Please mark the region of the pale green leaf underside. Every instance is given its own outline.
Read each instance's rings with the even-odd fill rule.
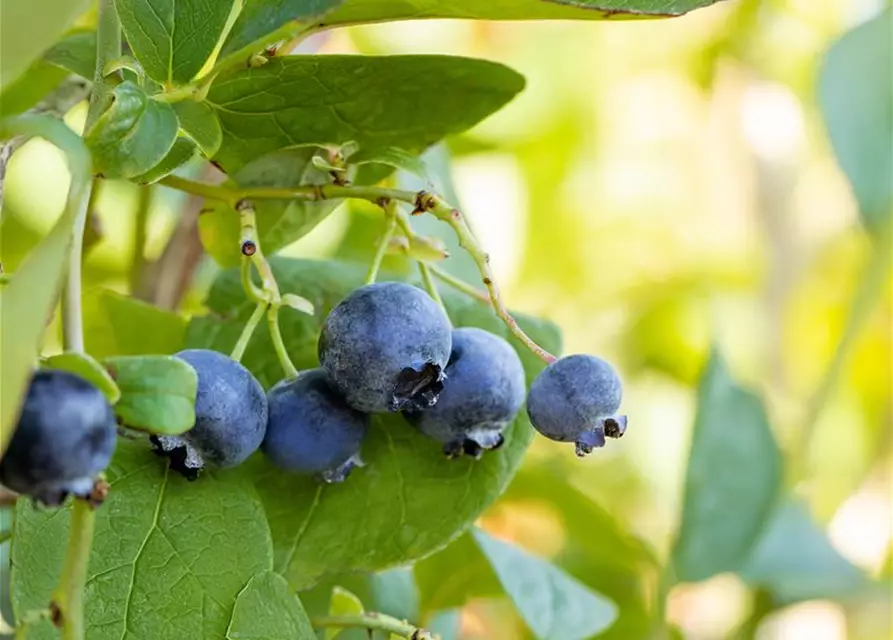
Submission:
[[[225,72],[214,82],[207,100],[215,110],[223,130],[223,144],[214,159],[230,174],[254,159],[280,149],[302,145],[340,145],[352,140],[369,152],[395,146],[411,153],[419,153],[445,136],[461,132],[473,126],[511,100],[524,86],[523,77],[503,65],[486,61],[451,56],[425,55],[371,56],[330,55],[326,56],[291,56],[273,59],[264,66]]]
[[[362,453],[369,466],[355,470],[343,484],[325,486],[305,477],[279,472],[261,458],[252,462],[252,471],[266,511],[274,541],[275,567],[297,588],[307,588],[327,575],[360,570],[380,570],[417,559],[440,549],[461,532],[499,495],[515,471],[532,437],[532,430],[523,410],[506,432],[507,445],[479,460],[445,460],[439,444],[415,431],[400,416],[375,416]],[[315,318],[290,309],[281,309],[282,333],[291,356],[300,368],[317,367],[316,345],[320,321],[341,298],[363,281],[363,269],[335,263],[277,259],[272,264],[282,291],[300,294],[315,304]],[[188,345],[230,351],[237,339],[241,328],[252,310],[240,288],[237,270],[225,271],[212,289],[207,305],[223,320],[212,317],[195,319],[190,327]],[[265,327],[257,330],[242,361],[267,388],[283,377]],[[467,298],[445,295],[451,318],[457,326],[476,325],[504,336],[507,330],[489,309]],[[521,323],[545,348],[558,352],[561,343],[552,325],[521,317]],[[529,380],[542,368],[535,356],[519,349]]]
[[[168,470],[164,461],[149,450],[148,443],[121,440],[107,476],[112,484],[108,499],[98,513],[85,594],[86,637],[92,640],[178,640],[182,638],[223,638],[230,625],[236,599],[252,577],[272,566],[269,532],[258,499],[248,484],[234,472],[207,473],[192,483]],[[68,532],[69,509],[41,510],[24,501],[18,501],[12,555],[12,601],[17,615],[45,607],[59,572]]]
[[[719,573],[738,569],[755,543],[774,504],[781,481],[781,454],[775,441],[760,399],[736,385],[719,354],[714,353],[702,378],[698,399],[698,407],[685,485],[684,505],[679,536],[672,556],[679,581],[703,580]]]
[[[68,352],[48,357],[44,362],[44,366],[49,369],[64,370],[75,374],[88,381],[99,389],[106,397],[109,403],[113,404],[117,402],[120,397],[120,390],[115,382],[101,364],[88,355],[75,352]]]

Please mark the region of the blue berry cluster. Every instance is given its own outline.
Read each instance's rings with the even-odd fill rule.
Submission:
[[[343,481],[355,467],[364,465],[359,454],[373,413],[400,412],[413,427],[439,443],[447,457],[469,456],[475,459],[505,443],[503,433],[527,399],[527,413],[535,429],[550,440],[575,443],[577,455],[583,456],[624,433],[627,419],[616,414],[621,401],[621,383],[614,369],[602,359],[586,355],[571,355],[554,361],[539,374],[527,391],[524,371],[517,353],[504,339],[478,328],[453,328],[441,307],[426,292],[404,283],[384,282],[360,287],[340,302],[326,318],[318,343],[319,367],[278,383],[267,392],[242,364],[219,352],[192,348],[176,354],[197,372],[194,427],[179,436],[152,435],[155,452],[167,457],[172,468],[193,480],[205,466],[223,468],[237,466],[259,449],[274,465],[330,483]],[[67,495],[89,496],[97,475],[107,466],[114,450],[117,425],[114,413],[100,391],[75,374],[43,369],[33,377],[16,432],[0,464],[0,483],[50,506],[61,503]]]

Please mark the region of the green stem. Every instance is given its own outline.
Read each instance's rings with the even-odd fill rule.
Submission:
[[[252,262],[249,257],[243,256],[241,262],[241,269],[240,267],[242,285],[245,292],[249,299],[257,303],[266,302],[265,294],[261,289],[257,287],[252,278]]]
[[[374,257],[367,274],[365,284],[371,284],[375,282],[383,260],[387,252],[390,241],[396,229],[397,223],[397,218],[394,211],[395,207],[391,201],[384,206],[386,218],[386,227],[381,237]]]
[[[137,205],[134,225],[133,260],[130,275],[130,286],[131,294],[136,295],[141,288],[146,262],[144,253],[147,236],[147,229],[149,213],[152,201],[153,190],[151,186],[139,187]]]
[[[269,329],[275,351],[282,367],[285,372],[287,377],[294,378],[298,376],[299,372],[293,363],[288,353],[282,338],[279,326],[279,313],[280,305],[276,304],[269,307],[268,314]]]
[[[61,640],[80,640],[84,639],[83,604],[84,589],[95,521],[94,508],[86,500],[75,500],[72,511],[68,546],[58,584],[52,596],[52,601],[61,621]]]
[[[244,327],[236,344],[231,354],[231,358],[236,361],[241,361],[247,346],[256,328],[264,314],[268,308],[267,302],[260,302],[256,307],[254,311]]]
[[[121,58],[121,29],[115,6],[114,0],[100,0],[98,9],[97,32],[97,56],[87,118],[84,127],[84,132],[88,132],[108,106],[116,80],[114,76],[106,77],[103,72],[107,64]]]
[[[425,287],[429,294],[441,307],[445,309],[445,306],[435,283],[432,277],[429,265],[422,261],[416,261]]]
[[[430,632],[404,621],[383,614],[368,612],[357,615],[331,616],[313,618],[311,622],[313,627],[322,628],[330,627],[345,628],[363,628],[372,631],[381,631],[396,635],[409,640],[435,640],[436,636]]]
[[[487,293],[477,288],[454,276],[440,267],[434,264],[428,264],[428,268],[433,275],[448,285],[463,293],[484,303],[490,304],[491,301]]]
[[[249,59],[256,53],[277,42],[285,40],[292,40],[305,34],[309,35],[315,29],[315,25],[301,25],[294,22],[289,22],[260,39],[253,42],[223,57],[216,62],[207,77],[214,78],[220,73],[229,69],[242,66],[248,66]]]
[[[236,205],[244,199],[290,199],[314,201],[347,198],[360,199],[378,203],[383,200],[404,202],[413,205],[417,211],[428,211],[440,220],[450,225],[458,237],[460,244],[476,263],[494,310],[513,335],[544,362],[552,364],[557,358],[541,347],[523,331],[502,302],[489,262],[489,255],[482,250],[462,214],[439,197],[424,191],[418,192],[370,186],[315,185],[291,188],[252,187],[239,189],[206,185],[174,176],[168,176],[159,182],[163,185],[189,193],[230,203]]]

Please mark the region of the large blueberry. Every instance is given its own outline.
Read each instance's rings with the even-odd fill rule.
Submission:
[[[396,282],[382,282],[361,287],[350,294],[333,309],[325,321],[318,344],[319,359],[331,382],[353,408],[366,412],[397,411],[406,407],[422,408],[434,404],[443,387],[443,370],[448,360],[451,347],[451,326],[444,312],[428,294],[413,286]]]
[[[359,456],[361,444],[369,426],[369,416],[348,406],[343,399],[330,385],[324,370],[316,369],[301,373],[297,378],[282,381],[268,392],[269,420],[261,451],[275,464],[286,470],[315,476],[327,482],[339,482],[345,479],[353,467],[363,465]]]
[[[591,452],[593,448],[605,446],[605,437],[620,438],[626,430],[626,416],[616,415],[622,396],[622,384],[614,368],[602,359],[588,355],[570,355],[557,360],[544,369],[536,378],[530,388],[527,400],[527,411],[533,425],[538,432],[550,439],[563,442],[575,442],[577,455],[582,457]]]
[[[58,505],[70,494],[85,498],[91,493],[96,476],[107,467],[115,448],[117,431],[115,414],[103,394],[86,380],[69,372],[54,370],[40,370],[32,378],[17,426],[8,448],[0,462],[0,482],[11,490],[28,495],[47,505]]]
[[[519,356],[505,339],[478,328],[459,328],[452,332],[452,352],[445,370],[446,378],[443,391],[435,405],[422,410],[410,409],[403,412],[408,421],[427,435],[443,443],[444,452],[452,457],[466,453],[478,459],[484,450],[498,448],[503,442],[502,431],[514,418],[524,401],[525,391],[525,375]]]
[[[219,467],[231,467],[240,464],[259,448],[266,429],[268,410],[265,392],[259,382],[244,366],[219,351],[191,349],[179,352],[176,356],[191,365],[196,371],[198,380],[195,407],[195,425],[181,436],[153,436],[153,441],[159,449],[171,456],[172,466],[189,478],[194,478],[203,467],[208,464]]]

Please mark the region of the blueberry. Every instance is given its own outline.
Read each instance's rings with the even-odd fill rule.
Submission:
[[[445,370],[446,378],[444,389],[435,405],[422,410],[410,409],[403,411],[408,421],[427,435],[443,443],[444,452],[451,457],[467,454],[478,459],[485,450],[498,448],[503,442],[502,432],[513,419],[523,403],[526,389],[524,369],[517,354],[505,339],[478,328],[459,328],[452,332],[452,352]]]
[[[171,466],[188,478],[194,479],[202,468],[209,464],[219,467],[231,467],[240,464],[259,448],[265,433],[268,411],[266,396],[261,385],[244,366],[218,351],[200,349],[191,349],[174,354],[195,368],[198,380],[195,407],[195,425],[181,436],[153,436],[152,440],[158,450],[171,458]]]
[[[535,429],[549,439],[564,442],[575,442],[577,456],[585,456],[595,448],[605,446],[605,437],[620,438],[626,430],[627,416],[615,415],[621,403],[622,391],[621,382],[614,368],[608,363],[596,357],[587,355],[570,355],[557,360],[542,371],[531,385],[527,400],[527,412]]]
[[[428,294],[417,288],[403,283],[385,282],[365,286],[354,291],[333,309],[324,323],[318,346],[320,364],[326,371],[332,384],[353,408],[367,413],[399,410],[405,407],[423,408],[434,404],[443,388],[443,372],[451,350],[451,326],[444,312]]]
[[[27,495],[48,506],[60,505],[69,494],[84,498],[90,495],[96,476],[107,467],[115,449],[117,428],[114,412],[102,393],[86,380],[69,372],[54,370],[40,370],[32,378],[17,426],[7,450],[0,463],[0,482],[11,490]]]
[[[286,470],[316,476],[326,482],[339,482],[344,480],[355,466],[363,466],[359,454],[361,443],[369,426],[369,416],[348,406],[343,399],[330,385],[324,370],[316,369],[302,373],[296,378],[282,381],[268,392],[269,418],[262,450],[273,463]]]

